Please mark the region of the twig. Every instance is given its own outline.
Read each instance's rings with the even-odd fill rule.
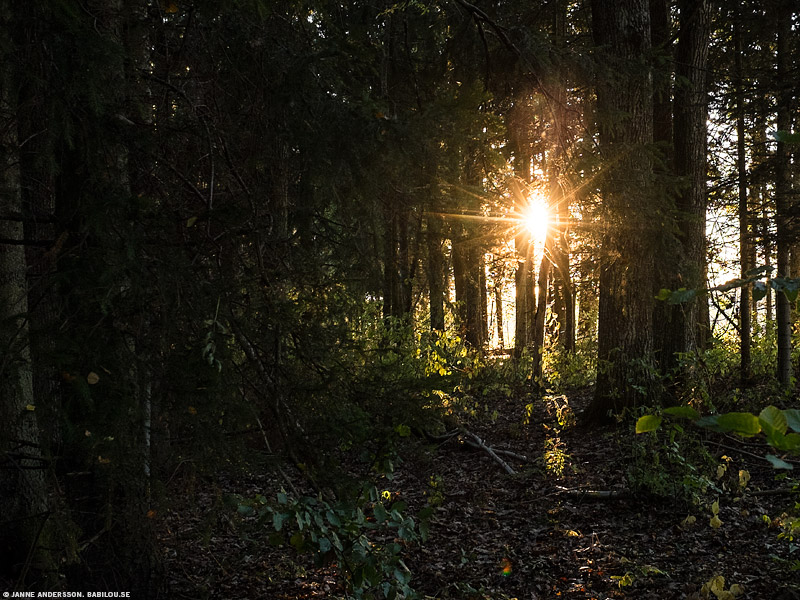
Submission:
[[[765,461],[770,462],[763,456],[761,456],[743,449],[737,448],[730,446],[711,440],[707,440],[707,443],[713,444],[717,446],[731,451],[738,452],[745,455],[755,458],[761,461]],[[800,462],[786,459],[781,459],[788,463],[800,466]]]

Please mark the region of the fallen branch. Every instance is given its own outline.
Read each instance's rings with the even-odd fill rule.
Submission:
[[[517,473],[501,458],[500,458],[495,450],[488,446],[475,434],[465,429],[461,430],[462,435],[466,436],[472,440],[482,449],[490,455],[494,460],[500,464],[507,473],[514,476]]]

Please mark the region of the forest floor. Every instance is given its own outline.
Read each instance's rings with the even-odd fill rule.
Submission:
[[[437,446],[422,443],[397,467],[386,487],[407,502],[412,513],[430,503],[436,504],[427,542],[407,549],[405,562],[413,574],[412,585],[424,598],[519,600],[558,598],[614,599],[733,598],[723,593],[729,590],[741,598],[800,600],[800,541],[779,537],[800,496],[788,490],[794,480],[781,478],[763,458],[767,447],[758,441],[710,434],[703,441],[710,454],[711,480],[718,489],[687,499],[630,491],[632,480],[653,487],[670,482],[663,474],[681,467],[680,452],[669,462],[666,446],[658,452],[665,464],[654,465],[653,435],[636,436],[626,427],[592,431],[570,423],[573,415],[584,407],[590,395],[585,391],[533,403],[533,413],[527,416],[525,402],[506,398],[493,415],[468,426],[488,444],[533,458],[530,464],[508,459],[518,474],[509,476],[485,451],[470,449],[454,438]],[[195,485],[196,492],[183,490],[185,500],[161,515],[161,543],[166,561],[169,598],[285,599],[340,598],[345,595],[332,567],[316,569],[310,557],[297,554],[291,546],[270,546],[268,532],[250,527],[231,509],[226,515],[221,498],[226,494],[273,497],[283,484],[273,473],[221,476],[211,485]],[[711,527],[713,501],[718,501],[721,527]],[[716,596],[702,587],[721,575]],[[745,489],[739,486],[739,471],[751,474]],[[727,467],[718,480],[714,463]]]

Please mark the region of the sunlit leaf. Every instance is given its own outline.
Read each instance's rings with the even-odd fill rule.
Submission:
[[[644,415],[637,420],[635,432],[638,434],[657,430],[659,428],[662,421],[662,417],[654,415]]]
[[[718,501],[714,501],[711,506],[711,510],[714,515],[718,515],[719,513],[719,505]]]
[[[27,404],[25,408],[28,411],[35,411],[36,409],[35,405],[31,404]]]
[[[740,488],[744,489],[748,485],[750,478],[750,473],[746,470],[739,470],[739,484]]]
[[[720,528],[723,522],[719,519],[718,515],[715,515],[710,519],[709,524],[711,528],[716,529]]]
[[[718,416],[717,423],[720,428],[724,431],[731,431],[745,437],[749,437],[758,434],[761,430],[761,425],[758,418],[751,413],[741,412],[733,412],[724,414]]]
[[[661,288],[655,298],[658,300],[662,301],[666,301],[670,298],[671,292],[672,291],[666,288]]]

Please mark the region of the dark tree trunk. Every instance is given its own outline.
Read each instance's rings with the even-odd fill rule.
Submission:
[[[777,248],[776,271],[777,277],[791,277],[790,265],[791,233],[791,203],[792,184],[790,170],[790,154],[787,143],[778,141],[775,156],[775,191]],[[779,87],[777,102],[777,130],[788,131],[791,125],[792,96],[789,75],[789,48],[791,32],[791,3],[787,0],[780,0],[775,23],[778,32],[777,43],[777,83]],[[786,294],[778,292],[776,296],[776,322],[778,347],[777,368],[777,378],[782,387],[790,388],[792,379],[791,348],[791,307]]]
[[[747,185],[747,160],[745,142],[745,118],[741,28],[741,8],[737,7],[734,25],[734,39],[736,94],[737,166],[739,233],[741,269],[740,274],[742,278],[755,266],[751,261],[751,243],[749,231],[749,223]],[[752,326],[751,321],[752,312],[751,299],[752,285],[740,288],[740,377],[743,384],[748,384],[752,378],[751,337]]]
[[[655,242],[660,234],[655,225],[651,159],[645,146],[652,142],[652,87],[645,59],[650,50],[649,4],[644,0],[592,0],[592,24],[595,41],[607,70],[598,77],[597,100],[601,150],[606,171],[603,181],[603,222],[607,232],[602,239],[598,347],[600,365],[594,399],[586,411],[588,419],[602,419],[612,412],[650,398],[656,386],[653,364],[653,331]]]
[[[680,29],[676,55],[676,76],[681,83],[675,87],[674,110],[674,174],[686,181],[676,199],[678,243],[677,272],[671,275],[670,288],[700,289],[705,286],[706,256],[705,228],[706,224],[706,127],[707,110],[706,89],[706,69],[709,35],[709,12],[707,0],[680,0]],[[692,352],[704,345],[699,341],[704,334],[704,317],[700,301],[694,300],[687,303],[659,308],[659,312],[665,312],[666,321],[658,318],[659,359],[662,369],[667,373],[677,366],[677,353]]]
[[[503,313],[504,307],[502,295],[502,278],[500,277],[495,280],[494,285],[495,308],[496,314],[496,323],[499,349],[503,351],[505,347],[504,326],[504,320]]]
[[[445,326],[445,318],[444,307],[446,290],[443,265],[442,240],[442,225],[440,216],[428,214],[426,236],[428,260],[428,267],[427,271],[429,292],[430,318],[431,329],[437,331],[444,332]]]
[[[564,194],[565,170],[565,150],[567,146],[566,120],[567,110],[567,95],[563,74],[557,72],[553,83],[551,96],[554,146],[550,149],[551,157],[549,162],[550,198],[550,205],[553,216],[549,234],[553,236],[551,257],[555,267],[553,274],[555,297],[555,310],[559,325],[558,340],[565,352],[572,353],[575,349],[575,290],[572,280],[570,260],[570,249],[568,241],[569,203],[568,196]],[[553,24],[555,44],[559,49],[565,46],[567,7],[563,0],[556,3]]]
[[[0,278],[0,446],[4,463],[0,471],[0,503],[3,507],[3,528],[0,537],[0,573],[13,580],[32,569],[30,575],[47,578],[56,576],[58,566],[50,552],[47,536],[41,537],[49,518],[48,490],[45,475],[47,464],[40,451],[40,435],[33,389],[33,370],[31,365],[27,270],[24,241],[19,145],[14,119],[18,112],[17,81],[13,59],[13,46],[10,34],[11,2],[4,0],[0,3],[0,111],[4,118],[0,133],[0,187],[3,199],[0,220]],[[24,577],[17,583],[24,589],[28,584]]]
[[[515,237],[515,252],[517,262],[515,272],[515,338],[513,355],[518,358],[531,343],[530,334],[532,330],[532,317],[534,309],[533,286],[533,247],[531,237],[524,226],[520,226]],[[510,111],[507,124],[514,161],[514,172],[516,177],[522,184],[514,187],[515,212],[519,215],[523,215],[527,207],[527,201],[524,195],[524,186],[530,182],[531,162],[531,151],[528,137],[529,125],[526,120],[528,117],[526,108],[527,98],[522,94],[518,94]]]

